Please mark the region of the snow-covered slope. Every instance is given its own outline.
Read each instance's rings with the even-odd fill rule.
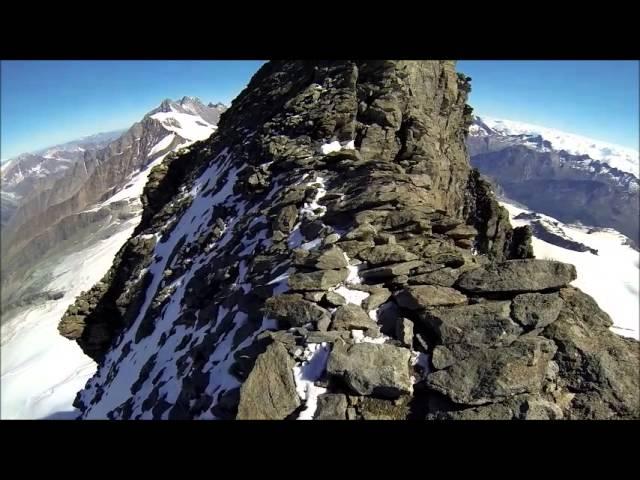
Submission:
[[[38,283],[42,292],[65,292],[62,298],[46,301],[9,313],[2,323],[1,406],[0,414],[3,419],[30,419],[39,418],[68,419],[76,416],[72,403],[77,393],[96,370],[96,364],[80,350],[77,344],[62,337],[57,330],[58,322],[68,307],[82,291],[87,290],[100,280],[110,267],[117,252],[130,236],[139,221],[142,208],[139,198],[152,168],[163,160],[169,152],[167,148],[174,144],[173,152],[210,136],[216,128],[198,116],[166,111],[159,120],[164,124],[168,133],[150,149],[148,156],[151,161],[142,168],[131,173],[127,182],[107,199],[92,206],[84,212],[97,211],[117,202],[128,202],[133,216],[120,219],[115,217],[88,236],[76,239],[59,253],[37,264],[38,279],[47,279]],[[176,133],[184,140],[176,143]]]
[[[138,221],[138,217],[128,221],[121,231],[105,240],[99,240],[84,249],[62,258],[52,269],[54,279],[47,285],[46,290],[57,291],[64,288],[65,294],[63,298],[46,302],[22,311],[2,325],[1,372],[1,417],[6,419],[69,418],[74,416],[72,403],[76,393],[95,371],[96,365],[76,344],[61,337],[56,329],[59,320],[69,305],[73,303],[76,296],[97,282],[109,268],[117,251],[130,235]]]
[[[533,241],[534,251],[537,258],[557,260],[575,265],[577,270],[577,279],[572,283],[593,297],[602,309],[608,313],[614,322],[613,331],[624,336],[639,338],[640,308],[640,272],[639,267],[640,253],[627,244],[627,238],[613,229],[597,229],[576,225],[567,225],[551,217],[537,213],[537,220],[550,231],[598,251],[597,255],[589,251],[580,252],[555,245],[534,236]],[[532,223],[533,217],[525,219],[523,214],[532,214],[533,212],[506,202],[501,203],[508,210],[514,227]]]
[[[593,159],[598,160],[622,171],[633,174],[636,178],[640,178],[639,165],[639,154],[637,150],[592,139],[582,136],[532,124],[483,116],[481,120],[488,127],[499,134],[507,136],[522,135],[540,135],[545,140],[551,143],[554,150],[564,150],[575,155],[587,155]],[[470,134],[481,136],[489,133],[479,125],[471,125]]]

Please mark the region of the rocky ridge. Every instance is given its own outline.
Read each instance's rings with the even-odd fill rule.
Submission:
[[[352,61],[312,62],[275,61],[265,64],[220,119],[218,134],[155,167],[144,190],[144,218],[102,282],[78,299],[59,324],[61,334],[76,341],[100,366],[75,401],[84,418],[259,419],[495,419],[638,418],[638,343],[609,332],[610,320],[589,296],[568,285],[577,277],[573,265],[534,259],[528,228],[511,229],[507,212],[499,206],[488,183],[470,168],[464,140],[472,119],[466,101],[470,85],[450,61]]]

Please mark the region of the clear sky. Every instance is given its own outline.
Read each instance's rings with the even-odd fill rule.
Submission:
[[[178,99],[186,95],[199,97],[204,101],[229,103],[245,86],[263,61],[3,61],[1,65],[1,119],[1,156],[3,160],[24,152],[35,150],[95,133],[128,127],[166,98]],[[532,123],[559,129],[638,149],[638,62],[594,61],[458,61],[458,69],[473,78],[470,103],[478,114]]]
[[[586,136],[591,138],[638,149],[639,139],[639,62],[635,61],[459,61],[456,69],[472,77],[472,90],[469,103],[478,115],[526,122]]]
[[[96,133],[128,127],[161,103],[164,98],[179,99],[185,96],[198,96],[204,103],[220,101],[227,104],[243,89],[264,61],[3,61],[1,65],[1,159],[5,160],[18,154],[35,150]]]

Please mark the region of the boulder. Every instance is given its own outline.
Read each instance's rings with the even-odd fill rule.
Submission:
[[[430,307],[437,306],[450,306],[463,304],[467,302],[467,297],[456,290],[451,288],[431,285],[419,285],[415,286],[408,286],[395,294],[395,301],[402,307],[411,310],[423,310]]]
[[[327,371],[330,376],[339,378],[350,388],[359,395],[371,395],[387,398],[395,398],[412,392],[412,384],[409,370],[410,350],[388,344],[359,343],[343,345],[335,344],[327,362]]]
[[[370,296],[363,300],[362,305],[365,311],[370,311],[375,310],[381,305],[387,301],[391,296],[391,292],[387,288],[379,287],[374,287],[369,290]]]
[[[343,251],[335,246],[327,250],[323,251],[322,250],[315,261],[314,267],[321,270],[332,269],[339,269],[346,268],[349,264]]]
[[[450,230],[446,231],[446,235],[451,238],[455,240],[468,239],[472,239],[476,236],[478,232],[473,226],[461,224]]]
[[[512,260],[482,268],[475,269],[462,274],[457,283],[458,287],[468,292],[479,293],[510,293],[533,292],[564,287],[576,278],[576,271],[573,265],[550,260],[526,259]]]
[[[430,272],[413,276],[409,278],[409,284],[424,285],[437,285],[447,287],[452,287],[455,283],[462,272],[458,269],[454,269],[447,267]]]
[[[557,349],[553,341],[542,337],[524,337],[518,339],[506,347],[496,348],[467,348],[464,356],[444,370],[439,370],[428,375],[427,380],[428,387],[446,396],[455,403],[470,405],[481,405],[487,403],[496,403],[522,393],[536,393],[541,390],[549,362],[553,357]]]
[[[510,318],[510,301],[489,301],[488,302],[470,305],[463,305],[446,308],[436,308],[430,309],[421,314],[419,318],[435,335],[439,342],[445,345],[449,345],[459,343],[477,346],[486,346],[507,345],[517,339],[524,329]]]
[[[290,415],[300,406],[301,402],[296,390],[293,372],[294,362],[283,345],[275,341],[267,347],[266,351],[258,356],[253,369],[241,387],[238,408],[237,419],[266,420],[285,419]]]
[[[367,262],[371,266],[377,266],[390,264],[417,260],[418,256],[406,250],[401,245],[395,244],[387,244],[385,245],[379,245],[360,253],[360,258]]]
[[[575,394],[569,413],[569,418],[576,419],[640,418],[640,346],[636,340],[619,336],[608,330],[612,323],[608,315],[600,309],[595,301],[590,296],[575,288],[567,288],[559,291],[564,305],[556,321],[547,326],[543,332],[545,336],[553,340],[558,346],[558,353],[555,359],[559,368],[558,374],[570,390]]]
[[[352,330],[356,329],[361,330],[366,330],[374,327],[377,325],[362,308],[354,304],[346,304],[337,308],[333,315],[333,321],[331,325],[331,330]]]
[[[346,299],[341,295],[335,292],[331,292],[324,293],[324,301],[328,304],[333,307],[338,307],[347,304]]]
[[[338,242],[337,245],[351,258],[358,256],[359,253],[374,246],[374,241],[371,239],[363,241],[355,240],[343,240]]]
[[[406,275],[410,273],[412,269],[421,266],[424,262],[417,260],[411,261],[400,263],[364,270],[360,272],[361,277],[367,280],[371,280],[386,279],[402,275]]]
[[[552,323],[557,319],[563,304],[563,302],[558,293],[549,294],[531,293],[516,295],[513,301],[513,318],[523,326],[528,329],[543,328]]]
[[[265,314],[284,322],[289,326],[296,327],[302,326],[311,323],[315,325],[322,321],[326,322],[330,320],[330,312],[312,302],[303,299],[302,295],[298,294],[282,294],[270,298],[266,300],[264,307]]]
[[[323,270],[305,273],[297,273],[290,275],[288,281],[289,287],[293,290],[303,291],[308,290],[327,290],[332,287],[336,286],[345,281],[349,274],[348,269],[344,269],[340,270]]]
[[[314,420],[346,420],[346,411],[348,406],[347,397],[343,394],[322,394],[318,396],[316,410],[314,414]]]
[[[323,270],[339,269],[346,268],[349,264],[343,251],[334,245],[330,248],[323,250],[310,252],[303,249],[296,249],[294,252],[293,264],[297,266],[301,266]]]
[[[285,233],[288,233],[292,231],[297,221],[298,217],[298,208],[294,205],[288,205],[282,208],[276,217],[273,227],[273,230],[278,230]]]

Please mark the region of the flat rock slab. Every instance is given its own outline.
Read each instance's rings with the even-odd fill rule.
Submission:
[[[533,292],[564,287],[576,278],[576,271],[573,265],[550,260],[526,259],[508,261],[485,268],[479,268],[462,274],[457,283],[458,287],[468,292],[479,293],[510,293]]]
[[[452,287],[455,283],[462,272],[460,269],[454,269],[446,267],[427,273],[425,273],[409,277],[408,284],[425,285],[436,285],[448,287]]]
[[[412,384],[409,371],[410,350],[387,344],[358,343],[345,345],[335,344],[329,358],[327,365],[327,371],[329,375],[342,379],[348,387],[360,395],[370,395],[387,398],[396,398],[412,391]]]
[[[300,406],[301,402],[296,390],[293,372],[295,363],[282,344],[275,342],[267,347],[266,351],[258,356],[253,369],[240,389],[240,398],[238,409],[237,419],[273,420],[286,418],[290,415]]]
[[[297,273],[290,275],[288,280],[289,286],[292,290],[297,290],[301,291],[310,290],[327,290],[332,287],[336,286],[345,281],[349,274],[347,269],[341,270],[322,270],[306,273]]]
[[[420,315],[420,320],[435,333],[440,343],[447,345],[460,343],[477,346],[486,346],[507,345],[516,340],[524,330],[510,318],[511,306],[509,301],[499,301],[468,305],[464,305],[447,308],[436,308],[426,311]]]
[[[470,405],[479,405],[499,402],[516,395],[524,393],[536,393],[541,390],[549,362],[553,357],[557,349],[554,342],[543,337],[532,336],[519,338],[507,347],[466,349],[463,357],[444,370],[438,370],[427,377],[427,387],[443,394],[456,403]]]
[[[422,310],[436,306],[450,306],[463,304],[467,303],[467,297],[453,288],[429,285],[418,285],[407,287],[395,294],[395,301],[402,307],[411,310]]]
[[[405,275],[409,274],[413,269],[423,265],[423,261],[415,260],[406,262],[364,270],[360,272],[361,277],[368,280],[384,279],[396,276]]]

